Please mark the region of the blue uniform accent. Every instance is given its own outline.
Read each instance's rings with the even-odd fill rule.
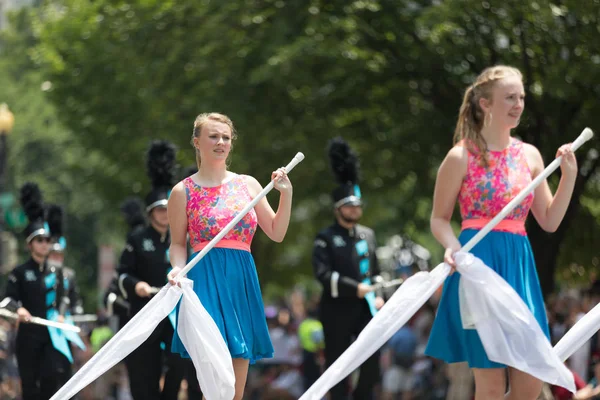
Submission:
[[[354,187],[354,195],[359,198],[361,198],[361,192],[359,187],[357,183]]]
[[[52,291],[46,294],[46,307],[50,307],[56,300],[56,292]]]
[[[46,288],[49,289],[53,289],[55,285],[56,281],[56,273],[52,273],[44,277],[45,285]],[[46,307],[50,307],[56,300],[56,292],[53,290],[49,291],[47,290],[46,295]]]
[[[372,317],[378,312],[375,306],[375,299],[376,297],[374,292],[370,292],[364,296],[369,306]],[[368,251],[368,244],[366,240],[361,240],[355,244],[355,246],[357,253],[360,257],[364,256]],[[368,274],[370,266],[370,260],[367,256],[359,261],[359,265],[360,273],[364,276]],[[371,281],[368,276],[363,279],[362,283],[370,285]]]
[[[368,251],[368,244],[366,240],[362,240],[358,242],[355,245],[357,252],[358,255],[361,256],[365,255]],[[364,274],[369,270],[364,271],[361,265],[361,273]]]
[[[64,355],[68,359],[70,363],[73,363],[73,359],[68,342],[69,340],[83,350],[87,348],[77,333],[53,327],[48,327],[49,334],[54,348]],[[55,287],[57,278],[55,273],[50,273],[44,278],[46,290],[46,303],[47,307],[51,307],[56,302],[56,292]],[[51,321],[58,321],[59,313],[55,306],[47,309],[46,318]],[[63,287],[66,292],[69,288],[69,281],[65,277],[63,280]],[[68,312],[64,322],[69,324],[74,325],[73,321]]]
[[[177,308],[174,308],[168,316],[169,319],[174,329],[176,329],[176,325]]]
[[[44,279],[46,288],[49,289],[53,288],[56,282],[56,275],[55,273],[51,273],[44,277]]]
[[[61,353],[68,359],[70,363],[73,363],[73,359],[67,339],[65,333],[65,331],[54,327],[48,327],[49,332],[52,343],[55,349]],[[55,309],[49,309],[47,312],[47,319],[55,322],[58,318],[59,312]]]

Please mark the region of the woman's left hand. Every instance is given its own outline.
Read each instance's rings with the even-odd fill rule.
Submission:
[[[274,182],[274,188],[283,193],[292,194],[292,185],[286,173],[285,168],[281,167],[272,173],[271,180],[275,181]]]
[[[571,149],[571,144],[569,143],[561,146],[556,153],[556,157],[562,156],[561,165],[560,164],[562,174],[567,175],[573,178],[576,178],[578,170],[577,161],[573,151]]]

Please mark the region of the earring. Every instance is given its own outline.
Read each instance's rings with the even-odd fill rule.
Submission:
[[[493,116],[491,112],[490,112],[485,116],[484,121],[484,127],[489,127],[491,125]],[[489,121],[488,119],[489,116]]]

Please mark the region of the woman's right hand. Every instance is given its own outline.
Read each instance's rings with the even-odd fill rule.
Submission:
[[[451,266],[450,276],[451,275],[456,271],[456,264],[454,258],[454,254],[461,249],[457,245],[457,248],[452,247],[446,248],[444,255],[444,262]]]
[[[152,288],[147,282],[141,281],[136,284],[134,289],[136,294],[140,297],[145,298],[150,297],[152,293]]]
[[[370,285],[362,283],[359,283],[357,289],[357,297],[361,298],[361,299],[365,297],[368,293],[373,291],[373,287]]]
[[[170,284],[175,285],[176,283],[175,278],[179,273],[181,270],[181,268],[179,267],[174,267],[168,274],[168,280]],[[179,285],[180,287],[180,284]]]
[[[31,318],[32,317],[28,310],[26,308],[22,307],[21,307],[17,309],[17,314],[19,318],[19,321],[26,322],[28,322]]]

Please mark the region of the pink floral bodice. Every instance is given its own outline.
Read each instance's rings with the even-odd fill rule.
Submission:
[[[188,232],[192,248],[196,248],[201,243],[211,241],[242,209],[253,200],[247,188],[245,175],[237,175],[227,182],[215,187],[203,187],[196,184],[190,176],[184,180],[187,202],[186,211],[188,219]],[[253,208],[220,241],[224,242],[229,241],[242,242],[249,248],[257,226],[257,216]]]
[[[480,156],[468,152],[468,161],[467,174],[463,181],[458,197],[461,216],[463,220],[474,219],[490,219],[494,217],[523,189],[532,181],[531,174],[525,155],[523,142],[512,137],[510,145],[502,151],[488,151],[488,169],[480,163]],[[508,214],[504,220],[525,221],[533,202],[533,192]]]

